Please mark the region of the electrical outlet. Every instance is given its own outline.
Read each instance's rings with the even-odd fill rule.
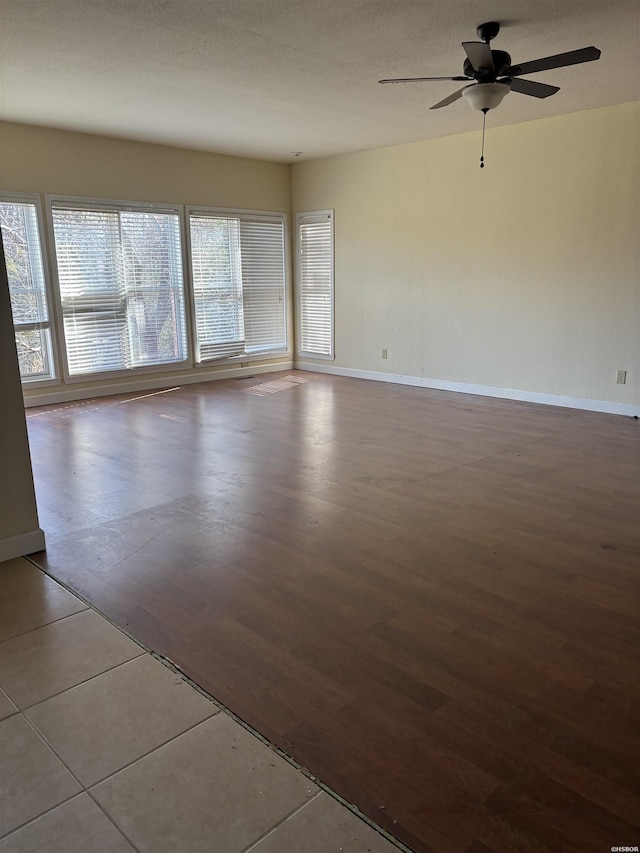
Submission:
[[[616,374],[616,384],[626,384],[627,375],[627,371],[625,370],[618,370]]]
[[[381,353],[381,358],[383,359],[387,359],[388,357],[388,349],[386,348],[382,348]]]

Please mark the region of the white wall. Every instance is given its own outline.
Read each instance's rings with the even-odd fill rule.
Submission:
[[[614,403],[612,410],[624,411],[640,402],[639,104],[624,105],[492,129],[489,113],[484,168],[479,169],[480,132],[297,164],[292,169],[293,212],[335,207],[336,353],[335,368],[367,372],[384,372],[429,382],[519,390],[534,400],[546,395]],[[616,369],[628,370],[627,385],[615,385]],[[481,114],[470,114],[470,123],[480,126]],[[381,348],[388,348],[388,361],[381,360]]]

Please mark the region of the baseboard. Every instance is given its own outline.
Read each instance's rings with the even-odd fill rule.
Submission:
[[[0,539],[0,562],[34,553],[45,549],[45,533],[39,528],[27,532],[2,539]]]
[[[121,394],[134,393],[225,379],[293,369],[293,361],[290,359],[275,363],[260,363],[245,367],[239,365],[210,371],[201,370],[150,378],[140,376],[133,380],[120,379],[111,383],[79,388],[73,384],[44,389],[40,392],[35,388],[24,400],[25,408],[54,404]]]
[[[332,364],[322,364],[311,362],[295,361],[295,369],[391,383],[421,387],[432,389],[512,400],[633,417],[640,417],[640,405],[627,404],[526,391],[419,377],[370,371],[339,367]]]

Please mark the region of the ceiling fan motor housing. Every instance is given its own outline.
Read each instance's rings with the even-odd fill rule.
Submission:
[[[479,37],[480,38],[487,43],[495,38],[498,34],[500,30],[500,24],[497,22],[487,22],[477,26],[476,31]]]
[[[469,59],[465,59],[463,70],[465,76],[484,82],[495,82],[496,77],[505,75],[511,67],[511,57],[507,52],[499,50],[491,50],[494,65],[494,69],[481,69],[477,71],[473,68]]]

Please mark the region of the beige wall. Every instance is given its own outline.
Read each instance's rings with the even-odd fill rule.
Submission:
[[[640,403],[639,104],[624,105],[493,129],[488,114],[485,169],[479,169],[480,132],[298,164],[292,168],[293,212],[335,207],[336,366],[408,376],[626,404]],[[628,385],[615,385],[616,369],[628,370]],[[388,361],[381,360],[382,347],[388,347]],[[469,116],[480,128],[481,114]]]
[[[294,211],[336,208],[336,367],[425,379],[628,404],[640,403],[638,211],[639,105],[625,105],[493,129],[489,113],[485,170],[478,169],[480,132],[289,166],[31,126],[0,123],[0,190],[272,210]],[[131,378],[131,390],[185,382],[184,371]],[[116,391],[111,381],[62,388],[73,395]],[[245,373],[287,365],[286,361],[250,364]],[[628,385],[615,385],[615,370],[628,370]],[[203,379],[219,375],[228,368],[212,368],[197,374]],[[388,348],[389,360],[381,360],[381,347]]]
[[[10,123],[0,123],[0,190],[23,191],[162,203],[189,204],[288,212],[290,204],[289,169],[287,165],[91,135]]]
[[[9,123],[0,123],[0,190],[146,202],[199,205],[217,207],[290,212],[290,169],[287,165],[45,128]],[[27,387],[24,392],[27,405],[129,390],[150,389],[232,375],[251,374],[292,364],[290,359],[275,356],[268,360],[246,361],[245,369],[239,365],[211,366],[132,376],[125,379],[71,383],[65,386]],[[293,349],[293,316],[289,320],[289,343]]]

